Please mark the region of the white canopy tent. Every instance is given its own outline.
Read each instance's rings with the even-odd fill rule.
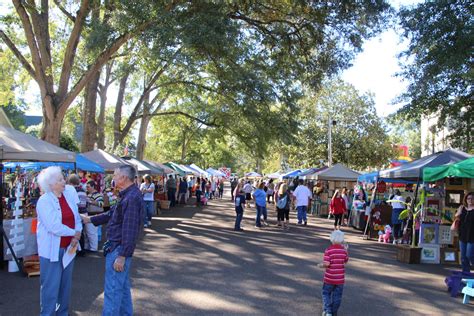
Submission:
[[[197,165],[193,163],[193,164],[190,165],[191,168],[197,171],[202,175],[206,177],[210,176],[210,174],[201,168],[197,166]]]
[[[35,161],[58,162],[70,162],[75,163],[76,159],[76,154],[27,134],[23,133],[11,128],[0,125],[0,161]]]
[[[282,173],[281,175],[279,172],[275,172],[270,174],[268,174],[264,176],[270,179],[280,179],[278,178],[282,177]]]
[[[336,164],[336,165],[313,174],[306,176],[306,179],[324,180],[335,181],[357,181],[357,179],[360,174],[352,170],[341,164]]]
[[[111,173],[117,168],[122,165],[127,164],[137,167],[135,165],[131,164],[126,160],[119,157],[113,154],[108,153],[100,149],[96,150],[90,151],[82,154],[87,158],[100,165],[105,171]]]

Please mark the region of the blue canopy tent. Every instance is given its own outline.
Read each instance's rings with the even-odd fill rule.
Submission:
[[[380,177],[379,171],[375,171],[377,172],[374,172],[363,174],[358,177],[357,181],[363,183],[374,183],[379,181],[383,181],[387,183],[393,183],[412,184],[416,184],[416,181],[414,181],[399,179],[384,178]]]
[[[305,170],[297,169],[295,170],[294,170],[282,175],[283,180],[284,179],[293,178],[298,176]]]
[[[218,170],[212,168],[208,168],[207,170],[206,168],[206,172],[207,172],[213,176],[221,177],[225,177],[226,175],[222,172]]]
[[[104,173],[105,171],[101,166],[90,160],[80,154],[76,154],[76,168],[74,167],[74,163],[68,162],[13,162],[5,163],[4,166],[5,169],[10,169],[15,168],[19,165],[21,169],[28,170],[34,170],[38,171],[42,169],[46,168],[50,166],[59,166],[65,170],[73,170],[77,169],[89,172]]]

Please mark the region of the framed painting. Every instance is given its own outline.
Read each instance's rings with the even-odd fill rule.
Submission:
[[[438,229],[439,225],[437,224],[429,224],[423,223],[420,228],[420,243],[423,244],[438,244]]]
[[[422,246],[421,257],[421,262],[424,263],[439,264],[440,262],[440,249],[438,245],[420,245]]]
[[[453,241],[453,233],[450,228],[450,226],[444,225],[440,225],[438,229],[439,234],[439,244],[450,245],[452,245]]]
[[[441,248],[440,251],[440,262],[443,264],[459,264],[459,252],[457,249],[451,248]]]
[[[460,207],[458,206],[462,203],[464,196],[464,192],[461,190],[446,190],[445,205],[449,207]]]

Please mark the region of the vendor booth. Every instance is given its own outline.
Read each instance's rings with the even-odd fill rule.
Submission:
[[[468,159],[473,156],[466,153],[451,149],[449,149],[413,161],[404,165],[380,171],[378,180],[390,181],[388,180],[416,182],[416,186],[413,193],[414,205],[420,205],[419,211],[420,211],[415,227],[415,237],[419,237],[418,245],[422,248],[421,257],[421,262],[434,263],[440,263],[442,249],[447,248],[454,243],[450,229],[450,225],[454,217],[455,211],[461,202],[464,190],[468,187],[467,181],[459,180],[456,178],[450,178],[445,181],[439,181],[430,185],[421,183],[432,180],[434,178],[424,178],[424,170],[429,168],[436,167],[443,165],[448,165]],[[407,238],[412,239],[409,234]],[[373,220],[373,213],[370,220]],[[413,227],[408,224],[408,228]]]
[[[37,254],[36,239],[36,202],[39,196],[39,191],[35,183],[33,174],[21,173],[20,167],[13,170],[8,169],[4,174],[2,162],[25,161],[65,162],[74,164],[76,160],[76,154],[11,128],[0,125],[0,245],[2,252],[1,264],[5,260],[12,260],[9,264],[9,269],[15,266],[22,271],[23,267],[18,258]]]
[[[423,179],[429,192],[435,191],[436,193],[428,197],[425,204],[426,210],[423,215],[423,222],[420,233],[420,241],[423,241],[422,259],[423,259],[425,252],[434,251],[435,253],[434,263],[448,263],[459,264],[459,252],[457,231],[451,231],[450,226],[454,219],[454,214],[463,201],[465,193],[474,191],[474,158],[470,158],[459,162],[435,167],[428,167],[423,170]],[[435,194],[438,192],[442,194]]]
[[[322,168],[313,173],[305,175],[305,180],[316,180],[317,182],[315,189],[317,191],[315,195],[315,201],[314,205],[315,209],[314,214],[321,216],[328,216],[329,208],[328,206],[333,195],[336,189],[342,190],[343,186],[349,190],[354,187],[358,177],[360,174],[348,168],[342,164],[339,163],[329,168]]]
[[[396,188],[400,189],[405,200],[408,197],[413,198],[413,191],[416,181],[398,179],[380,178],[379,171],[363,174],[358,177],[358,182],[365,192],[370,192],[376,185],[377,189],[373,195],[373,209],[371,209],[371,216],[370,227],[368,227],[371,238],[377,238],[380,231],[383,232],[386,225],[391,225],[392,207],[388,203],[384,203],[384,201],[389,199],[391,193]],[[365,217],[357,216],[351,218],[351,225],[355,228],[361,230],[365,229],[367,223]],[[366,209],[364,206],[357,211],[362,212]],[[356,210],[352,210],[352,213],[357,215]],[[367,203],[371,201],[369,201],[363,201]],[[369,215],[364,212],[367,217]]]

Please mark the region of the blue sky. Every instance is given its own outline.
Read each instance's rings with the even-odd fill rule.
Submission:
[[[374,99],[376,108],[378,115],[384,117],[400,108],[402,104],[393,104],[396,97],[405,91],[408,84],[394,74],[400,71],[399,62],[396,56],[407,48],[407,42],[402,42],[394,29],[390,29],[385,31],[378,36],[364,43],[363,48],[363,52],[356,57],[351,68],[343,72],[342,79],[353,85],[361,92],[370,92],[374,94]],[[397,9],[402,5],[412,5],[422,2],[419,0],[394,0],[389,2]]]

